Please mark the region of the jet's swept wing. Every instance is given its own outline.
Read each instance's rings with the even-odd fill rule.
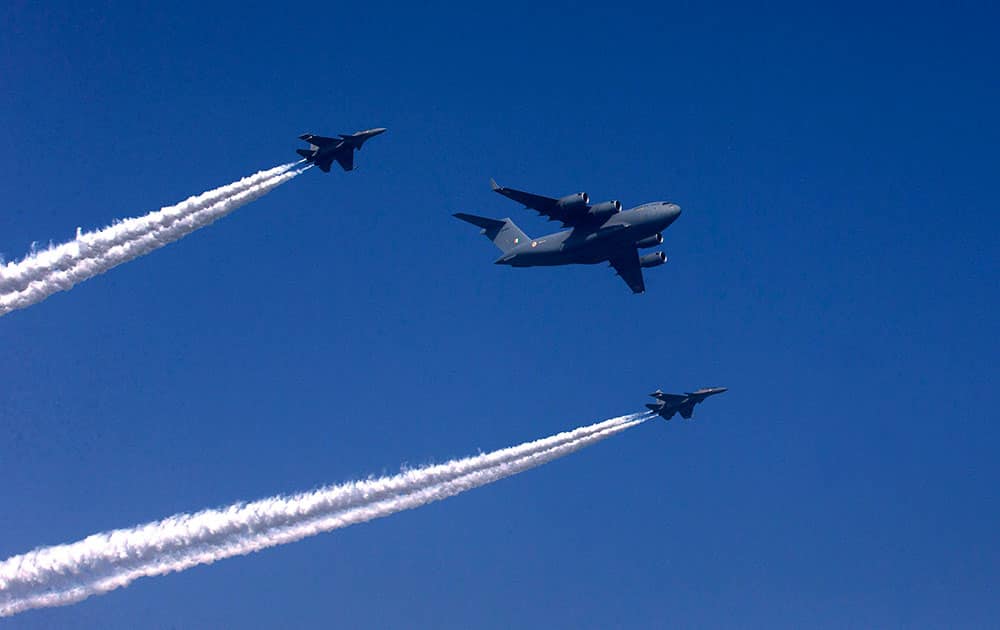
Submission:
[[[336,143],[342,142],[342,140],[315,135],[306,133],[298,137],[301,139],[308,142],[318,147],[324,147]]]
[[[661,401],[669,403],[679,404],[689,397],[686,395],[665,393],[659,390],[649,395]]]
[[[624,280],[635,294],[640,294],[645,292],[645,288],[642,270],[637,249],[633,248],[629,248],[618,253],[609,260],[610,264],[615,270],[620,277]]]
[[[546,217],[551,221],[559,221],[566,227],[574,227],[585,222],[560,205],[560,200],[510,188],[500,186],[491,178],[491,188],[495,192],[520,203]],[[585,200],[587,196],[580,197]]]
[[[344,171],[351,171],[354,167],[354,152],[352,149],[347,151],[338,153],[335,158],[339,165],[342,167]],[[327,169],[329,171],[329,163]]]

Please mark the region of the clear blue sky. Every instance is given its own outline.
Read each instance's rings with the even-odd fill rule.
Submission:
[[[364,147],[357,172],[309,173],[189,238],[0,320],[0,557],[166,516],[501,447],[641,408],[646,392],[725,384],[731,391],[701,406],[696,423],[650,423],[559,462],[433,506],[265,552],[150,580],[68,608],[29,612],[4,623],[10,627],[767,627],[986,627],[1000,618],[998,327],[998,11],[986,3],[801,7],[566,5],[437,6],[358,3],[202,7],[12,2],[0,8],[0,253],[18,259],[30,246],[160,207],[293,158],[299,132],[331,134],[384,125],[390,131]],[[605,267],[520,270],[493,266],[494,248],[451,212],[514,217],[530,235],[552,227],[488,190],[490,175],[507,185],[555,196],[586,189],[595,200],[676,201],[685,211],[665,235],[669,264],[647,272],[648,293],[636,297]]]

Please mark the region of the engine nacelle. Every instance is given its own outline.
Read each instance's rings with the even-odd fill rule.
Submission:
[[[663,237],[661,233],[658,233],[654,235],[640,240],[636,242],[636,247],[642,249],[640,248],[645,248],[654,247],[663,243]]]
[[[640,266],[643,268],[655,267],[664,264],[667,260],[665,253],[661,251],[647,254],[640,257]]]
[[[586,212],[589,206],[590,196],[585,192],[581,192],[565,196],[557,201],[557,206],[561,209],[571,214]]]
[[[588,214],[595,219],[604,221],[621,211],[622,205],[620,201],[615,200],[600,203],[591,207]]]

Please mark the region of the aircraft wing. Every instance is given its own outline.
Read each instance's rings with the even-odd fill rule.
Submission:
[[[610,258],[609,262],[616,272],[628,285],[635,294],[639,294],[644,293],[645,288],[642,270],[639,260],[638,250],[634,248],[629,248],[618,253]]]
[[[316,159],[312,160],[314,164],[324,172],[328,173],[330,171],[332,163],[332,157],[326,157],[322,159]]]
[[[575,226],[577,222],[573,221],[558,205],[558,200],[556,199],[510,188],[500,186],[492,179],[491,186],[494,191],[501,195],[518,202],[542,215],[546,216],[551,220],[561,221],[565,227]]]
[[[679,408],[678,410],[682,418],[686,419],[690,419],[692,417],[694,409],[694,403],[689,403]]]
[[[664,392],[658,392],[651,395],[665,403],[679,404],[681,403],[688,397],[684,395],[663,393]]]
[[[298,137],[318,147],[322,147],[341,142],[341,140],[306,133]]]
[[[338,163],[343,169],[345,171],[351,171],[354,167],[354,150],[349,150],[345,152],[338,152],[335,158]]]

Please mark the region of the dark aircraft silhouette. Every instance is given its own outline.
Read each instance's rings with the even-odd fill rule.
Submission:
[[[502,256],[495,263],[519,267],[609,263],[635,293],[643,293],[645,289],[642,269],[662,265],[667,259],[662,250],[639,256],[638,249],[654,247],[663,242],[662,231],[674,222],[682,211],[678,205],[666,202],[652,202],[624,211],[619,201],[608,201],[591,206],[588,194],[582,192],[555,199],[500,186],[491,180],[493,190],[532,209],[570,229],[537,238],[530,238],[508,218],[500,220],[459,213],[453,216],[482,228],[483,233],[501,250]]]
[[[325,172],[329,172],[334,160],[346,171],[354,170],[354,150],[360,150],[365,141],[386,131],[386,128],[375,128],[348,135],[340,134],[338,138],[331,138],[310,134],[304,134],[298,137],[310,143],[310,149],[297,149],[296,152]]]
[[[707,397],[728,391],[723,386],[713,388],[705,388],[683,394],[668,394],[658,390],[650,395],[659,401],[655,403],[647,403],[646,407],[669,421],[676,413],[680,413],[681,417],[688,420],[693,416],[694,406],[704,401]]]

